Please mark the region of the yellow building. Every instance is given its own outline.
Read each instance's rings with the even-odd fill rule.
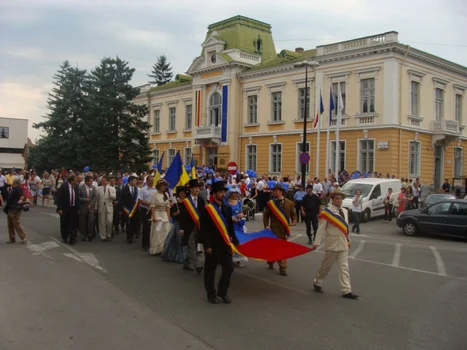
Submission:
[[[340,159],[339,169],[387,173],[398,177],[421,178],[422,183],[440,186],[444,178],[463,177],[467,174],[463,148],[467,146],[465,131],[465,92],[467,88],[467,68],[400,43],[397,32],[390,32],[343,42],[320,46],[310,50],[299,49],[276,52],[270,25],[245,17],[238,16],[210,25],[199,57],[195,58],[185,75],[178,75],[175,81],[158,87],[144,86],[134,102],[149,105],[148,121],[152,125],[150,138],[155,163],[165,150],[164,168],[169,165],[178,149],[187,164],[194,155],[195,163],[226,168],[228,161],[235,161],[241,170],[253,169],[258,173],[281,176],[301,174],[299,158],[302,148],[303,123],[305,104],[305,68],[296,65],[304,60],[318,62],[320,66],[308,68],[309,106],[307,125],[307,138],[311,159],[308,166],[309,176],[324,176],[329,170],[336,171],[336,109],[328,121],[331,89],[337,105],[337,88],[340,83],[344,108],[339,129]],[[321,93],[325,110],[314,127]],[[329,148],[326,140],[329,133]]]

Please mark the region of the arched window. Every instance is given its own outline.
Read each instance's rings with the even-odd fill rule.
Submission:
[[[209,125],[212,125],[219,126],[221,119],[221,108],[222,102],[221,95],[217,92],[216,92],[211,95],[209,103]]]

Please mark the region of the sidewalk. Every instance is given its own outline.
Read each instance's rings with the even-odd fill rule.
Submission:
[[[0,242],[0,350],[27,350],[102,349],[122,350],[135,349],[143,350],[148,349],[213,349],[193,336],[153,312],[115,287],[88,265],[65,256],[69,251],[58,245],[42,253],[37,253],[23,245],[17,244],[9,245]],[[50,242],[27,227],[28,237],[34,244]],[[1,217],[0,222],[1,227],[5,227],[5,217]],[[7,235],[1,235],[3,240]]]

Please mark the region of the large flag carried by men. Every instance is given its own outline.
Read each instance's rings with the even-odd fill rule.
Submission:
[[[165,151],[164,151],[160,159],[159,158],[159,162],[157,164],[156,168],[160,174],[161,172],[162,174],[162,165],[165,153]]]
[[[178,186],[183,186],[189,181],[189,177],[186,170],[184,166],[180,154],[178,150],[172,162],[166,172],[164,179],[168,181],[170,188],[174,189]]]

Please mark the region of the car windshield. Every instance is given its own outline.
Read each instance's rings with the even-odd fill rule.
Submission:
[[[355,191],[360,188],[361,196],[364,197],[368,196],[373,186],[373,185],[369,184],[355,183],[351,182],[347,182],[341,189],[344,194],[348,197],[352,197],[355,196]]]
[[[425,201],[425,204],[428,205],[432,205],[439,202],[444,200],[456,198],[454,196],[450,195],[429,195]]]

